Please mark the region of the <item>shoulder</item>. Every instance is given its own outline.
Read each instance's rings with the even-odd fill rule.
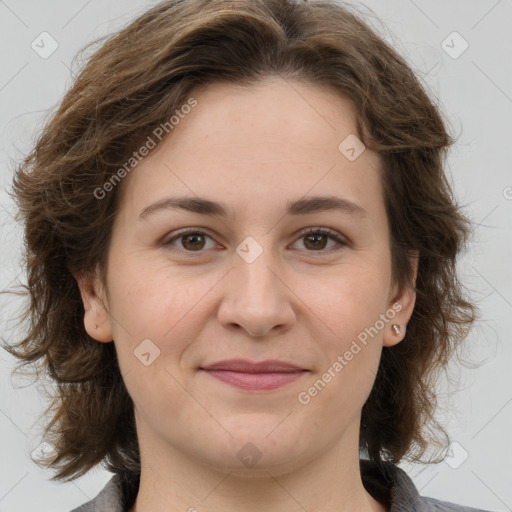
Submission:
[[[122,504],[121,487],[119,477],[116,475],[109,480],[105,486],[95,498],[73,510],[70,512],[92,512],[101,510],[103,512],[123,512]]]
[[[124,512],[133,505],[138,489],[140,475],[134,474],[115,474],[107,483],[95,498],[73,510],[70,512]]]
[[[437,499],[425,497],[421,497],[424,503],[426,511],[432,511],[461,512],[490,512],[485,510],[460,505],[449,502],[437,500]]]
[[[379,462],[361,459],[360,464],[362,481],[368,492],[375,498],[388,504],[389,512],[490,512],[480,509],[473,508],[420,495],[413,481],[405,471],[389,461]]]

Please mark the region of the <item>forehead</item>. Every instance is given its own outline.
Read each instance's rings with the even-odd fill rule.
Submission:
[[[356,110],[351,101],[332,88],[300,81],[277,78],[268,78],[252,86],[223,83],[213,83],[195,90],[190,94],[198,104],[187,114],[182,115],[170,134],[147,156],[123,182],[128,203],[140,212],[149,202],[164,198],[166,194],[209,197],[233,204],[235,209],[248,211],[258,205],[264,209],[275,203],[283,204],[309,194],[320,195],[339,193],[350,201],[368,203],[382,199],[379,174],[380,160],[379,155],[364,148],[357,136]]]
[[[173,148],[178,142],[183,151],[193,148],[201,153],[210,149],[208,143],[226,146],[235,151],[240,157],[254,155],[260,161],[285,153],[288,158],[294,153],[299,157],[318,158],[310,149],[330,147],[332,153],[337,155],[339,138],[356,133],[356,108],[350,100],[330,87],[277,77],[269,77],[249,86],[227,83],[215,83],[196,89],[192,94],[199,103],[192,113],[179,123],[180,138],[169,136],[167,148]],[[268,148],[268,155],[252,153],[260,150],[262,145]],[[195,144],[200,137],[202,144]]]

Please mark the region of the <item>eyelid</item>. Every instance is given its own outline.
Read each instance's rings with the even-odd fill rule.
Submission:
[[[348,245],[350,243],[347,237],[335,230],[327,227],[322,227],[320,226],[316,227],[312,226],[314,227],[310,227],[302,229],[296,236],[303,236],[305,235],[319,233],[323,234],[328,235],[335,239],[339,239],[340,243],[344,243]]]
[[[210,234],[209,228],[191,226],[191,227],[182,228],[178,229],[166,234],[162,239],[162,243],[165,244],[175,239],[188,234],[203,234],[209,236],[210,238],[214,238],[214,235]]]
[[[195,252],[199,254],[206,251],[203,250],[199,251],[186,251],[178,247],[174,247],[171,243],[186,235],[193,234],[198,234],[205,235],[215,241],[214,236],[210,234],[206,228],[196,227],[189,227],[176,230],[167,235],[163,237],[159,245],[161,245],[165,247],[170,246],[179,251],[189,253],[187,254],[192,254]]]
[[[330,228],[317,226],[318,227],[313,226],[304,228],[294,235],[294,243],[295,243],[302,238],[310,234],[317,234],[327,236],[336,242],[337,245],[328,249],[305,251],[309,253],[329,254],[338,250],[346,246],[350,246],[351,242],[343,235],[337,231]],[[208,229],[200,227],[189,227],[174,231],[170,237],[168,236],[164,237],[161,245],[166,246],[170,246],[178,251],[190,254],[200,254],[205,252],[205,250],[193,251],[189,251],[176,247],[172,246],[171,242],[173,242],[183,236],[190,234],[196,234],[205,235],[213,240],[214,240],[214,236],[208,233]]]

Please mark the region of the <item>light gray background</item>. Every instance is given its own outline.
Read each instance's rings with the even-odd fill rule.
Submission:
[[[510,270],[512,214],[512,72],[511,68],[512,32],[512,0],[367,0],[364,4],[375,12],[374,26],[404,54],[442,106],[459,141],[450,156],[449,167],[457,195],[477,227],[474,238],[459,267],[462,277],[481,309],[482,316],[469,338],[465,357],[482,365],[476,370],[454,365],[451,374],[462,390],[449,396],[455,387],[446,381],[438,383],[442,400],[438,418],[446,424],[454,447],[448,459],[437,465],[400,465],[409,473],[423,495],[494,511],[512,511],[512,427],[512,383],[510,366],[512,361],[512,274]],[[34,141],[45,117],[70,85],[75,68],[72,61],[78,49],[95,38],[118,29],[155,2],[140,0],[32,0],[0,0],[0,248],[0,291],[23,279],[19,263],[21,232],[12,219],[13,207],[5,191],[10,185],[13,166]],[[44,398],[30,380],[10,375],[14,361],[2,350],[0,356],[0,512],[66,512],[95,496],[112,475],[100,468],[67,485],[49,482],[50,473],[31,460],[30,453],[39,444],[41,422],[37,421],[44,408]],[[1,294],[0,334],[7,340],[20,339],[14,316],[20,311],[20,300]],[[56,51],[44,60],[31,47],[31,43],[45,30],[59,43]],[[444,40],[453,54],[463,49],[464,41],[452,32],[457,31],[470,47],[455,59],[441,47]]]

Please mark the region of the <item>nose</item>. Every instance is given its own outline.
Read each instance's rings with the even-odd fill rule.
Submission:
[[[289,329],[295,321],[295,314],[292,301],[294,296],[282,273],[270,256],[270,250],[265,250],[254,262],[248,263],[236,255],[234,266],[225,278],[223,299],[218,311],[218,321],[225,327],[231,329],[243,329],[252,336],[260,337],[267,336],[273,331],[277,334]]]

